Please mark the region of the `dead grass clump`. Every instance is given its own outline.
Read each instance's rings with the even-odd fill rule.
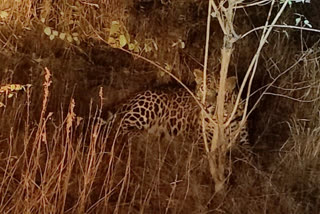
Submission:
[[[294,118],[290,125],[292,135],[280,151],[279,158],[279,169],[274,169],[275,179],[278,185],[279,191],[284,192],[292,197],[298,210],[302,213],[318,213],[320,201],[319,199],[320,191],[319,185],[320,179],[319,168],[320,170],[320,162],[319,157],[320,153],[319,138],[319,126],[311,128],[307,126],[307,122]],[[319,121],[319,118],[315,119]]]
[[[72,99],[66,114],[47,111],[50,94],[51,79],[49,70],[46,69],[41,114],[35,125],[30,115],[30,95],[26,96],[29,101],[21,108],[16,109],[7,107],[6,112],[16,114],[23,110],[28,116],[20,121],[22,128],[17,130],[16,123],[17,119],[9,120],[7,126],[11,128],[11,132],[2,132],[1,139],[7,139],[7,146],[1,147],[1,177],[0,212],[23,213],[37,212],[44,213],[99,213],[109,211],[119,213],[128,212],[135,213],[143,211],[148,212],[185,212],[191,209],[195,214],[209,209],[205,204],[211,198],[211,184],[207,179],[206,171],[207,167],[205,159],[202,155],[199,145],[185,141],[178,142],[163,142],[149,138],[133,137],[126,141],[120,139],[110,139],[110,127],[95,118],[100,117],[101,109],[96,113],[90,114],[87,120],[83,120],[75,115],[74,109],[76,104]]]
[[[278,191],[290,196],[294,202],[293,205],[299,213],[318,213],[320,201],[319,199],[320,191],[319,187],[320,177],[319,170],[320,163],[319,154],[320,156],[319,131],[320,119],[318,114],[320,105],[319,98],[319,62],[318,58],[319,54],[318,48],[318,44],[316,44],[310,49],[304,53],[300,64],[293,70],[295,71],[291,76],[284,77],[284,84],[276,90],[282,93],[282,99],[288,99],[287,104],[291,103],[292,118],[287,122],[290,132],[289,138],[280,148],[277,159],[277,164],[272,167],[273,180]]]
[[[129,143],[125,144],[118,140],[115,145],[116,156],[108,162],[112,172],[107,172],[108,183],[105,195],[108,196],[108,207],[121,213],[125,212],[134,213],[141,211],[148,213],[153,212],[163,213],[168,212],[182,212],[191,211],[197,213],[208,209],[203,203],[210,199],[210,191],[203,191],[209,189],[213,187],[206,183],[206,161],[202,158],[197,145],[185,142],[181,144],[176,142],[166,142],[152,136],[146,137],[140,135],[129,137]]]
[[[99,133],[103,134],[102,125],[94,121],[89,122],[86,132],[91,136],[81,133],[84,129],[81,119],[76,117],[74,110],[75,102],[71,101],[68,112],[62,123],[58,125],[51,121],[55,116],[53,112],[47,112],[47,107],[49,95],[49,87],[51,83],[50,72],[46,69],[41,115],[36,125],[32,123],[30,118],[30,95],[27,96],[28,100],[25,106],[17,110],[11,109],[7,106],[7,117],[10,113],[19,114],[24,110],[28,118],[24,118],[19,125],[15,123],[18,119],[7,124],[11,129],[11,133],[2,132],[1,138],[5,139],[1,148],[1,181],[0,212],[4,213],[8,212],[13,213],[62,213],[69,209],[77,213],[83,213],[86,206],[88,196],[90,192],[96,168],[101,162],[101,156],[97,155],[96,147],[98,142],[103,151],[105,146],[104,138],[100,137],[100,141],[95,140]],[[81,146],[90,137],[91,143],[87,151]],[[79,177],[74,175],[74,173],[84,175]],[[20,126],[24,126],[21,130]],[[74,207],[75,204],[79,205]]]

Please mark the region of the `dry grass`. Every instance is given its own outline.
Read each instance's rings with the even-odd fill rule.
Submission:
[[[145,210],[145,212],[168,212],[172,210],[179,211],[190,209],[197,213],[204,209],[201,199],[204,192],[197,188],[206,188],[199,185],[206,176],[199,176],[199,173],[205,174],[205,162],[201,156],[198,145],[185,143],[178,145],[174,142],[164,143],[150,138],[140,139],[141,136],[133,136],[125,145],[121,139],[110,140],[110,127],[94,119],[100,116],[101,109],[91,115],[86,123],[74,114],[75,103],[72,99],[66,116],[61,112],[61,123],[55,125],[50,122],[56,116],[51,112],[47,112],[48,98],[50,94],[49,87],[51,83],[50,71],[46,69],[43,94],[42,109],[39,120],[36,126],[31,124],[29,119],[30,101],[20,111],[27,112],[24,130],[14,130],[17,118],[7,125],[12,128],[13,133],[19,132],[19,136],[13,136],[2,146],[1,169],[1,213],[82,213],[86,212],[91,213],[115,212],[124,213]],[[30,91],[27,91],[27,99],[30,99]],[[5,111],[11,112],[9,108]]]
[[[2,35],[2,39],[1,42],[6,45],[5,48],[14,51],[22,32],[39,30],[43,32],[44,28],[48,26],[54,30],[68,34],[77,33],[79,34],[79,40],[85,40],[96,39],[99,35],[107,39],[107,29],[110,25],[112,20],[117,20],[124,21],[126,12],[125,8],[127,5],[126,1],[103,0],[98,3],[89,3],[82,1],[65,0],[57,2],[53,2],[49,0],[45,0],[36,2],[30,0],[26,1],[0,1],[0,10],[6,12],[6,14],[2,19],[2,23],[5,24],[5,28],[8,32]]]
[[[134,91],[145,89],[145,84],[156,85],[169,81],[157,72],[158,79],[152,80],[146,71],[136,74],[126,74],[127,70],[148,69],[141,61],[135,61],[129,57],[108,51],[100,56],[95,47],[106,48],[99,41],[107,41],[111,22],[116,20],[126,26],[132,40],[137,40],[142,48],[140,54],[163,65],[167,63],[173,73],[186,83],[190,82],[189,74],[203,58],[204,37],[199,38],[198,34],[205,34],[206,5],[192,1],[176,2],[166,5],[161,3],[140,5],[132,2],[111,0],[93,1],[31,1],[0,1],[0,10],[7,13],[0,20],[0,78],[0,144],[0,213],[240,213],[320,213],[320,182],[319,105],[319,47],[316,43],[312,48],[299,54],[300,44],[288,43],[285,35],[274,34],[264,54],[266,61],[258,65],[256,86],[264,96],[258,109],[252,115],[251,130],[253,150],[251,160],[233,154],[229,159],[234,163],[226,192],[215,194],[203,145],[183,138],[167,141],[140,133],[114,138],[116,128],[96,118],[106,118],[106,109],[119,101],[129,86],[137,85]],[[244,39],[242,51],[247,53],[240,56],[241,50],[236,49],[234,55],[239,57],[239,65],[231,65],[232,69],[242,68],[252,52]],[[44,32],[46,27],[72,36],[73,42],[55,37],[52,41]],[[96,99],[91,95],[91,78],[109,90],[95,92]],[[215,42],[210,41],[209,61],[217,57]],[[171,45],[179,40],[186,41],[186,50]],[[149,53],[144,47],[156,42],[158,50],[153,47]],[[209,62],[209,71],[219,62]],[[80,45],[73,38],[78,37]]]

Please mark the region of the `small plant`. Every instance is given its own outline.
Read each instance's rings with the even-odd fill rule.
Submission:
[[[135,53],[139,53],[141,49],[139,44],[135,39],[133,42],[129,42],[131,41],[130,36],[127,30],[124,25],[123,25],[118,21],[112,21],[111,25],[108,39],[107,43],[111,46],[115,48],[123,48],[127,46],[129,50],[135,52]]]
[[[295,24],[296,26],[300,25],[302,27],[307,27],[312,28],[312,26],[309,21],[305,16],[301,14],[295,13],[296,16],[298,16],[295,20]]]
[[[48,36],[50,40],[54,40],[57,37],[62,40],[65,40],[70,43],[74,42],[78,45],[80,45],[79,34],[75,32],[70,34],[71,33],[58,32],[57,30],[53,30],[49,27],[48,26],[44,28],[44,33]]]
[[[155,41],[154,39],[146,39],[144,40],[144,44],[140,45],[140,43],[136,40],[132,40],[125,26],[118,21],[112,21],[111,26],[109,32],[109,36],[107,42],[111,47],[116,48],[124,48],[135,53],[140,53],[141,55],[141,52],[149,53],[153,51],[158,51],[158,46]],[[176,42],[178,43],[173,44],[173,48],[175,46],[183,46],[184,49],[184,43],[181,41]]]
[[[8,85],[0,86],[0,95],[4,95],[8,98],[12,98],[13,96],[17,94],[17,92],[22,91],[20,90],[26,91],[27,88],[31,87],[31,84],[22,85],[20,84],[6,84]],[[0,102],[0,108],[7,106],[4,103]]]
[[[7,98],[11,98],[16,92],[21,91],[21,90],[26,91],[26,87],[27,88],[31,87],[31,84],[22,85],[20,84],[6,84],[8,85],[1,86],[0,89],[0,95],[5,94],[9,97]]]

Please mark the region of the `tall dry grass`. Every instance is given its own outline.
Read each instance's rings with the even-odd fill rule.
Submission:
[[[14,110],[15,105],[8,104],[2,113],[2,118],[15,114],[26,113],[26,118],[22,118],[21,125],[25,128],[19,129],[16,124],[17,118],[9,122],[2,119],[2,130],[6,129],[5,124],[11,131],[1,150],[1,208],[1,213],[102,213],[109,212],[113,213],[160,212],[183,212],[189,208],[196,213],[206,209],[203,204],[204,196],[210,197],[209,191],[200,190],[211,187],[202,180],[206,180],[206,165],[197,144],[183,141],[179,145],[175,142],[164,143],[151,137],[144,138],[140,135],[134,135],[128,139],[127,143],[120,139],[109,139],[111,127],[100,120],[94,119],[101,117],[101,108],[90,114],[86,120],[75,115],[74,108],[76,104],[72,99],[67,113],[48,112],[47,107],[50,95],[51,77],[50,71],[46,68],[42,96],[42,109],[37,123],[31,123],[29,118],[31,90],[26,92],[27,103],[21,108]],[[7,135],[3,133],[4,139]]]
[[[272,175],[271,179],[275,182],[277,191],[290,197],[293,202],[292,207],[295,207],[296,213],[318,213],[320,210],[320,202],[319,198],[320,190],[318,184],[320,180],[319,171],[320,164],[319,124],[319,107],[320,103],[319,90],[319,57],[318,42],[314,46],[302,54],[299,66],[293,69],[291,74],[283,78],[282,83],[277,89],[275,93],[269,93],[274,96],[281,96],[286,103],[291,106],[291,118],[288,118],[287,123],[290,135],[286,141],[282,144],[277,154],[276,163],[272,168]]]

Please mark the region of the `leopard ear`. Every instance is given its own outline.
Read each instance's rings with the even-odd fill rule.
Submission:
[[[195,80],[197,84],[202,84],[203,80],[203,74],[202,70],[198,69],[194,69],[193,71],[194,77],[195,75]]]
[[[237,80],[236,76],[232,76],[232,77],[227,78],[226,83],[226,91],[228,92],[232,92],[236,87]]]

